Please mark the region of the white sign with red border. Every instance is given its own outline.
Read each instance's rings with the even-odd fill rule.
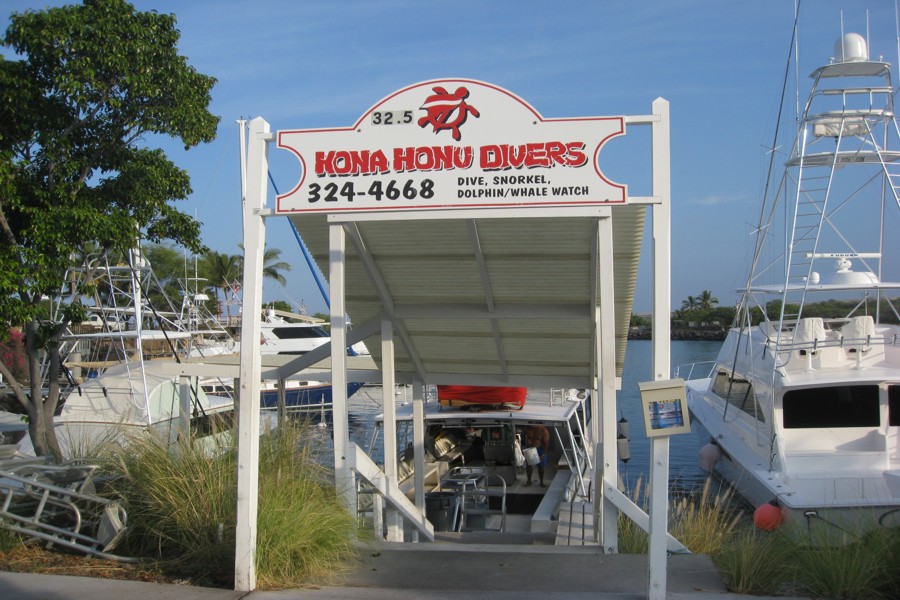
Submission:
[[[505,208],[583,206],[626,202],[627,186],[609,181],[599,169],[599,154],[606,141],[625,134],[624,117],[594,117],[546,119],[522,99],[504,89],[475,80],[445,79],[422,82],[398,91],[375,104],[351,128],[283,130],[277,134],[277,147],[292,151],[302,163],[301,179],[293,189],[277,197],[276,213],[286,214],[315,212],[425,210],[464,208]]]

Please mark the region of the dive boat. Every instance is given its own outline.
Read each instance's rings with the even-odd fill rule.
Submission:
[[[463,406],[451,407],[437,401],[438,391],[433,389],[424,405],[424,483],[426,516],[435,528],[437,539],[483,543],[506,543],[544,545],[593,545],[593,509],[590,501],[591,459],[586,443],[588,420],[585,408],[587,395],[579,390],[553,390],[531,391],[527,405],[511,409],[496,406],[474,411]],[[414,412],[412,403],[403,403],[396,406],[399,489],[412,501],[415,493],[415,462],[413,456]],[[543,427],[549,435],[549,445],[543,465],[528,466],[527,428]],[[373,460],[381,462],[384,416],[378,415],[368,451]],[[372,517],[365,488],[358,493],[360,515]]]
[[[675,372],[687,380],[687,400],[693,423],[701,428],[710,443],[701,450],[701,465],[724,476],[762,514],[763,506],[780,508],[760,527],[771,528],[786,522],[801,525],[812,537],[816,530],[844,535],[871,527],[900,525],[900,328],[897,324],[898,259],[897,236],[890,233],[900,212],[900,136],[894,110],[894,88],[889,64],[869,57],[867,39],[849,32],[836,41],[833,60],[811,73],[812,86],[797,123],[796,136],[781,179],[767,185],[749,277],[735,319],[713,367]]]

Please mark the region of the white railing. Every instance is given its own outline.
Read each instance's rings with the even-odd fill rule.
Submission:
[[[430,541],[434,541],[434,530],[432,525],[421,511],[404,495],[395,482],[391,481],[375,462],[360,448],[355,444],[351,443],[348,451],[350,468],[370,486],[374,492],[384,499],[392,508],[396,510],[414,527]],[[380,519],[375,518],[375,524],[380,523]]]
[[[711,377],[716,365],[716,361],[703,361],[676,366],[674,370],[674,377],[686,380],[706,379]]]

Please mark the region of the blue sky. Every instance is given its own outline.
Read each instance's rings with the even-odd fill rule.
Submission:
[[[194,194],[178,207],[203,222],[204,243],[215,250],[236,254],[242,237],[236,118],[263,116],[274,129],[348,126],[381,98],[411,84],[444,76],[484,80],[516,93],[546,117],[648,115],[652,101],[661,96],[670,102],[672,125],[672,306],[678,308],[686,297],[708,289],[726,306],[735,303],[735,290],[744,283],[766,170],[790,42],[794,0],[727,1],[723,0],[571,1],[512,1],[300,0],[286,1],[134,1],[137,9],[175,13],[181,33],[180,51],[198,71],[218,78],[210,110],[222,117],[218,140],[187,152],[164,140],[156,141],[191,175]],[[868,7],[872,57],[898,62],[894,5],[891,0],[852,1],[808,0],[801,15],[801,85],[813,69],[828,60],[841,29],[842,8],[845,31],[866,32]],[[282,258],[294,264],[286,288],[267,282],[265,299],[304,302],[310,312],[326,310],[285,219],[269,220],[268,245],[282,250]],[[611,154],[601,164],[609,178],[628,184],[632,195],[649,195],[648,165]],[[270,154],[273,179],[283,193],[297,182],[298,166],[291,156],[273,147]],[[635,311],[650,311],[648,257],[645,253]],[[67,3],[0,0],[4,23],[11,12]]]

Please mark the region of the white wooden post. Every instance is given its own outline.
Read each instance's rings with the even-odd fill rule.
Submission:
[[[600,409],[594,418],[600,418],[601,422],[603,480],[610,485],[617,486],[618,477],[617,452],[616,370],[615,331],[615,298],[613,238],[612,218],[601,218],[598,222],[598,232],[597,247],[599,272],[599,313],[597,338],[599,347],[598,378],[598,386],[600,394]],[[604,553],[617,553],[617,534],[618,512],[614,504],[603,495],[602,508],[602,540]],[[599,503],[599,494],[594,500]]]
[[[243,199],[243,240],[244,252],[243,295],[243,317],[241,323],[240,364],[240,385],[237,399],[240,407],[238,419],[238,457],[235,580],[235,590],[252,591],[256,585],[255,559],[256,555],[258,498],[258,472],[261,358],[259,346],[261,331],[262,277],[265,236],[265,224],[262,212],[265,207],[267,189],[269,124],[260,117],[250,122],[247,158],[246,188]]]
[[[413,385],[413,443],[414,465],[415,503],[416,507],[423,513],[425,512],[425,483],[424,479],[425,467],[425,450],[424,446],[425,428],[425,392],[424,384],[417,380]],[[418,533],[414,533],[416,542],[418,540]]]
[[[654,380],[664,380],[670,378],[671,308],[671,256],[670,231],[671,223],[670,146],[669,103],[660,97],[652,104],[652,113],[659,119],[652,124],[652,195],[661,201],[652,205],[653,263],[653,312],[652,367]],[[669,450],[669,437],[658,437],[651,440],[651,469],[648,594],[649,600],[664,600],[666,596],[667,580],[667,533]]]
[[[393,320],[384,313],[381,320],[382,376],[384,454],[384,467],[387,478],[395,483],[398,479],[398,455],[397,440],[396,407],[394,392],[396,383],[395,378],[394,346],[393,335]],[[388,506],[386,518],[387,530],[387,540],[395,542],[403,541],[403,532],[402,523],[398,512]]]
[[[331,295],[330,318],[332,374],[332,404],[336,490],[346,510],[355,517],[357,509],[355,481],[348,459],[350,448],[347,400],[347,342],[346,314],[345,305],[345,276],[346,236],[342,223],[331,223],[329,227],[329,287]]]

